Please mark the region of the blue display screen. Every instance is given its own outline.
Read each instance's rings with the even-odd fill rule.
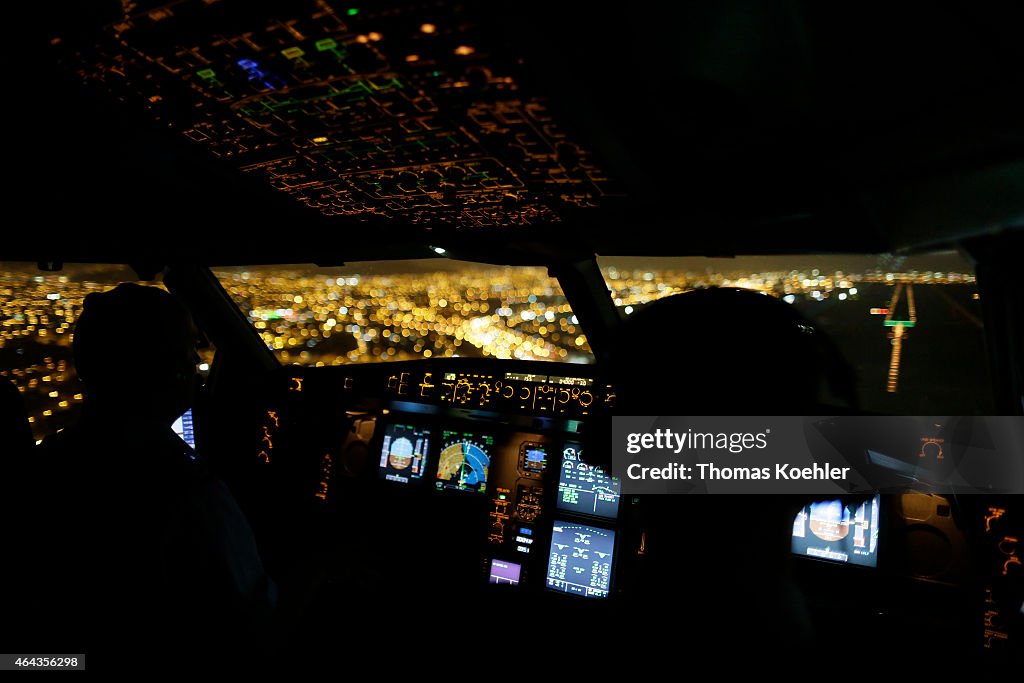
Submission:
[[[494,446],[494,438],[488,435],[445,430],[441,433],[443,441],[438,463],[437,488],[477,492],[483,493],[486,489],[491,461],[491,452]]]
[[[396,422],[388,425],[385,429],[380,457],[378,473],[379,478],[404,484],[420,480],[423,476],[427,465],[430,442],[430,430],[415,425]]]
[[[797,555],[817,559],[873,567],[877,567],[880,497],[876,495],[873,499],[856,502],[846,503],[838,499],[823,500],[806,505],[795,517],[792,532],[792,552]]]
[[[190,408],[172,424],[172,430],[184,441],[191,447],[195,449],[195,439],[192,413],[192,409]]]

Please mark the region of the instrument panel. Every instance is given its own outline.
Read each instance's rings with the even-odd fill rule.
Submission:
[[[940,638],[967,623],[976,602],[959,600],[969,582],[970,545],[989,549],[985,610],[1003,618],[1020,610],[1018,532],[1005,524],[1012,504],[980,498],[955,502],[919,493],[806,501],[782,518],[786,503],[716,496],[622,496],[620,482],[590,452],[608,442],[594,433],[610,422],[615,391],[598,380],[594,367],[489,359],[455,358],[326,368],[284,367],[261,426],[258,453],[251,466],[302,477],[302,499],[358,526],[372,524],[373,557],[389,558],[381,576],[396,584],[406,581],[410,558],[430,558],[415,565],[422,593],[397,593],[396,601],[422,598],[429,610],[431,596],[468,594],[488,605],[499,605],[504,619],[525,599],[532,608],[569,601],[603,610],[664,597],[655,587],[677,576],[709,566],[731,567],[723,558],[738,538],[729,529],[744,529],[750,557],[790,552],[795,556],[793,576],[819,616],[830,620],[833,609],[855,610],[863,628],[872,628],[891,605],[902,605],[911,582],[934,626],[923,637]],[[1003,649],[1014,628],[978,621],[992,647]],[[776,549],[765,530],[781,523],[790,546]],[[936,599],[949,608],[941,620],[928,611]],[[323,542],[336,544],[339,534],[333,528]]]
[[[489,372],[423,369],[419,370],[401,370],[388,375],[385,388],[387,396],[398,399],[442,404],[454,407],[480,408],[529,414],[582,417],[614,407],[615,393],[610,385],[598,386],[593,378],[563,374],[512,372]]]
[[[479,584],[492,584],[557,595],[604,599],[612,596],[619,544],[633,535],[623,525],[619,481],[603,468],[586,460],[587,421],[608,412],[614,404],[615,389],[596,380],[593,367],[493,360],[449,359],[311,369],[296,366],[284,369],[282,404],[271,409],[274,419],[263,426],[271,441],[288,415],[296,415],[309,426],[304,449],[321,453],[316,499],[329,507],[357,489],[374,489],[374,504],[409,510],[402,519],[420,518],[427,509],[444,508],[475,522],[443,522],[440,528],[461,528],[465,545],[477,548],[476,579]],[[341,415],[360,425],[347,431],[338,429]],[[261,453],[267,453],[267,438],[263,438]]]
[[[327,218],[416,226],[427,237],[440,229],[480,232],[564,223],[564,217],[621,200],[622,190],[597,164],[592,152],[564,129],[524,71],[521,57],[493,34],[494,18],[472,4],[389,2],[356,7],[325,0],[297,2],[272,7],[235,0],[182,0],[144,8],[126,2],[123,15],[107,27],[81,27],[92,38],[57,42],[65,51],[67,64],[84,79],[165,125],[208,154]]]
[[[419,490],[428,495],[447,497],[451,503],[466,502],[467,512],[482,521],[470,543],[479,547],[482,564],[479,581],[505,585],[527,585],[534,589],[593,598],[610,597],[615,566],[621,492],[620,481],[602,468],[586,462],[576,420],[553,420],[524,427],[500,424],[485,417],[457,413],[451,409],[393,400],[375,422],[375,435],[369,442],[370,451],[377,456],[377,480],[387,487],[381,494],[388,496]]]

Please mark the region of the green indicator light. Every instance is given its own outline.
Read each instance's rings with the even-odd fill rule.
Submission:
[[[885,327],[895,327],[899,325],[906,327],[915,327],[917,322],[910,321],[887,320],[883,323]]]
[[[433,71],[432,74],[435,77],[437,77],[441,75],[440,72],[441,71]]]
[[[203,79],[210,79],[214,77],[215,73],[213,69],[204,69],[197,72],[197,76]]]
[[[316,41],[315,45],[318,51],[324,51],[334,49],[337,45],[336,41],[331,38],[327,38]]]
[[[302,56],[304,52],[300,47],[295,46],[284,49],[280,53],[287,58],[294,59]]]
[[[347,15],[350,16],[355,16],[359,14],[360,10],[357,8],[351,8],[347,10]]]

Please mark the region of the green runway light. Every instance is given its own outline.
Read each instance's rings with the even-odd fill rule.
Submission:
[[[357,8],[351,8],[347,10],[347,15],[350,16],[355,16],[359,14],[360,10]]]
[[[897,325],[901,325],[905,327],[915,327],[917,322],[910,321],[887,320],[883,323],[885,327],[896,327]]]

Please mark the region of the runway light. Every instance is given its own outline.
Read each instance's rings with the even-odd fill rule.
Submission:
[[[446,249],[445,249],[441,247],[433,247],[433,251],[438,255],[442,255],[446,254]]]
[[[856,287],[854,287],[849,289],[849,295],[854,296],[852,295],[856,295],[858,291]]]
[[[838,298],[841,302],[842,301],[847,299],[847,294],[845,293],[839,293]]]
[[[421,32],[427,34],[432,34],[436,32],[436,25],[429,23],[423,23],[420,28]]]

